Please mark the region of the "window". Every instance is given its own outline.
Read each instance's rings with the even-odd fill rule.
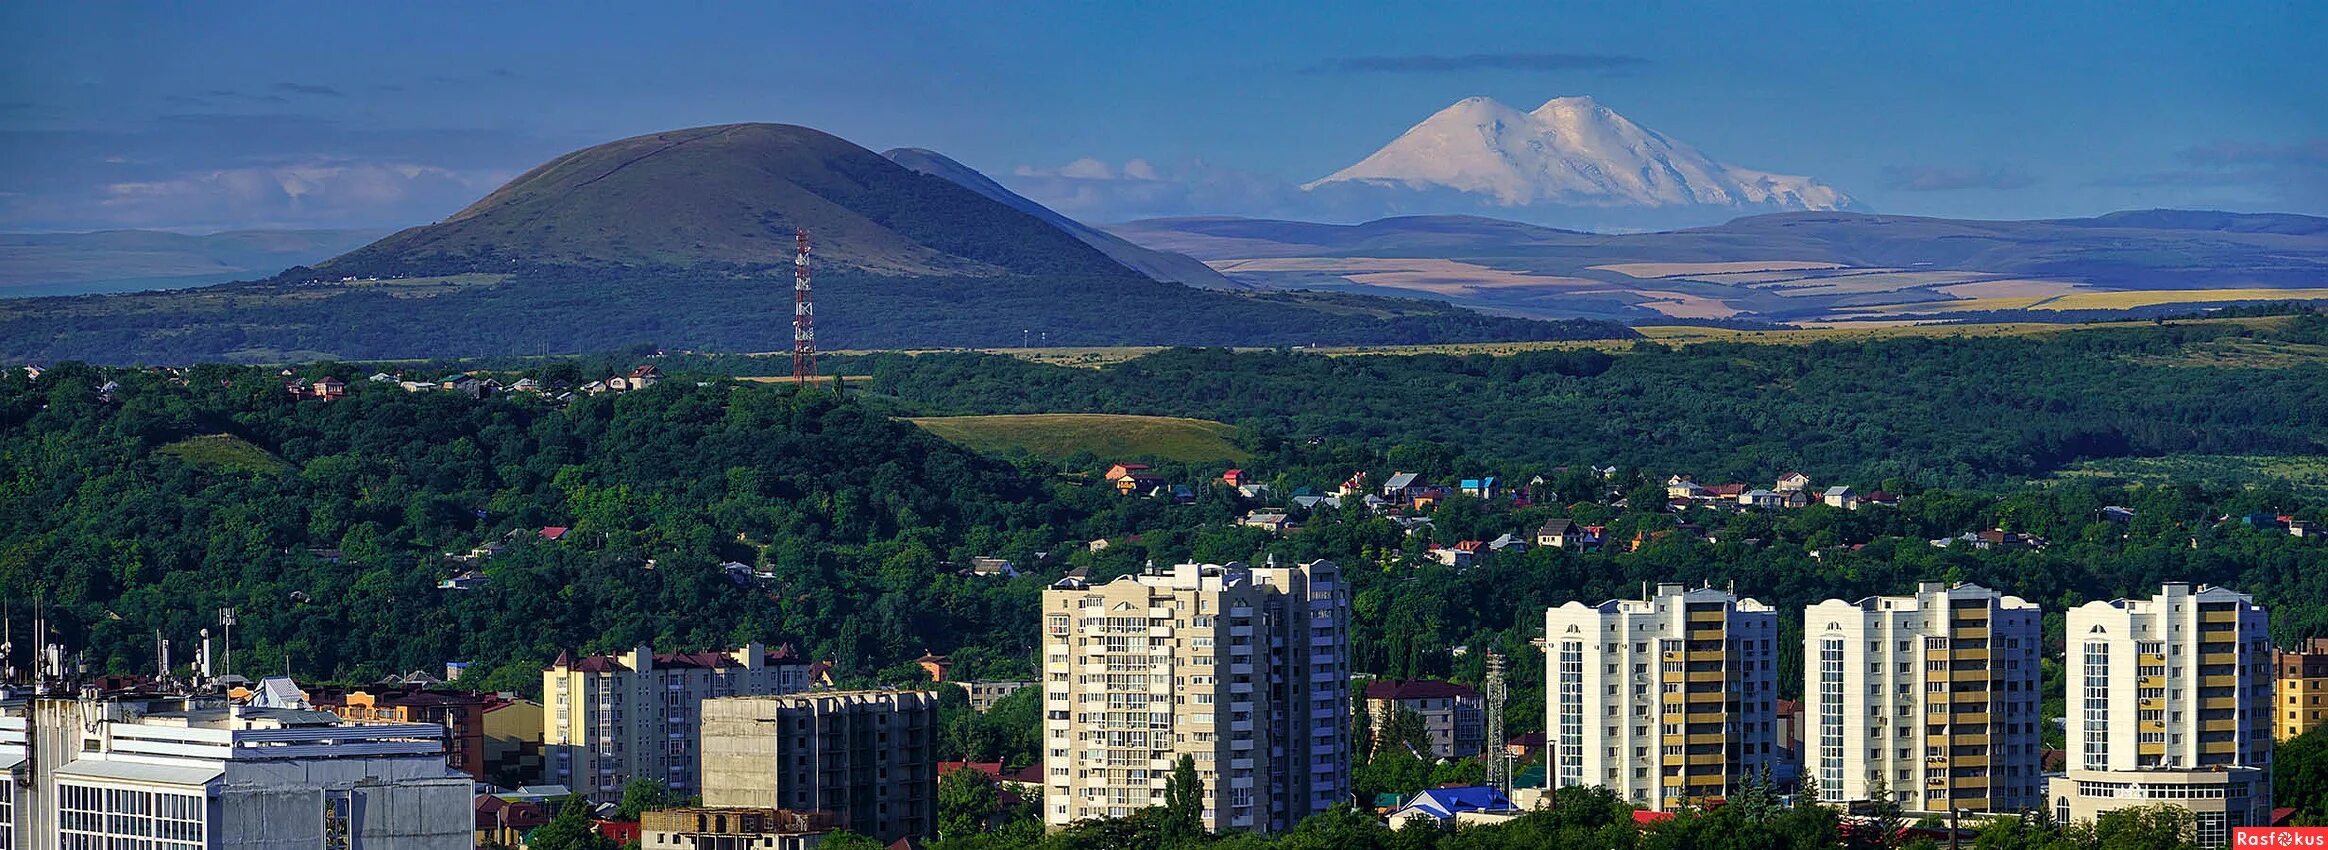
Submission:
[[[2110,720],[2109,711],[2110,683],[2108,663],[2108,644],[2100,642],[2087,642],[2082,647],[2083,678],[2081,692],[2082,765],[2089,770],[2108,770]]]

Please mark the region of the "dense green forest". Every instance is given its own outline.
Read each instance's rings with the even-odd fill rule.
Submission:
[[[1176,349],[1097,369],[1046,365],[987,355],[885,355],[839,360],[830,368],[873,377],[874,388],[934,413],[1109,412],[1199,417],[1240,424],[1260,440],[1343,438],[1375,446],[1430,443],[1500,465],[1618,464],[1762,480],[1795,467],[1859,481],[1895,479],[1923,486],[2010,486],[2079,459],[2174,454],[2328,454],[2328,366],[2315,357],[2276,368],[2204,368],[2177,362],[2192,351],[2232,342],[2301,347],[2328,344],[2328,316],[2309,313],[2269,329],[2217,323],[2097,328],[2037,337],[1900,339],[1806,345],[1700,344],[1675,349],[1643,340],[1611,350],[1548,351],[1498,356],[1405,355],[1325,357],[1301,353]],[[702,369],[747,372],[770,367],[764,360],[696,357]]]
[[[223,606],[240,608],[236,660],[246,670],[357,678],[469,659],[504,670],[489,685],[538,689],[538,667],[560,648],[614,649],[644,642],[701,647],[780,639],[855,664],[919,653],[921,636],[956,635],[941,646],[1013,646],[1024,593],[955,577],[940,562],[986,551],[1027,549],[1057,539],[1073,512],[1007,466],[956,450],[912,427],[826,395],[752,386],[671,384],[619,397],[586,398],[561,409],[528,399],[473,400],[455,393],[410,393],[371,383],[339,402],[295,402],[270,372],[199,366],[175,381],[164,373],[63,366],[30,383],[17,371],[0,383],[0,457],[10,474],[0,489],[0,589],[28,603],[38,599],[67,641],[90,652],[96,669],[147,670],[153,629],[186,641]],[[514,545],[485,565],[486,589],[440,592],[444,555],[507,538]],[[734,559],[775,570],[770,587],[739,587],[717,565]],[[570,539],[552,544],[533,532],[551,524],[574,528]]]
[[[1921,579],[1973,580],[2060,609],[2180,580],[2229,585],[2273,606],[2275,638],[2328,634],[2328,547],[2236,518],[2288,514],[2328,522],[2323,503],[2286,490],[2066,485],[2001,493],[1940,489],[1806,464],[1816,481],[1907,492],[1898,508],[1666,512],[1658,482],[1675,467],[1625,467],[1606,479],[1577,468],[1498,467],[1439,443],[1392,444],[1247,433],[1255,457],[1243,466],[1281,492],[1330,487],[1354,470],[1419,472],[1438,481],[1488,471],[1516,484],[1540,472],[1534,505],[1451,497],[1415,535],[1354,505],[1301,518],[1302,531],[1284,538],[1232,524],[1249,506],[1226,487],[1199,486],[1193,504],[1122,497],[1089,481],[1111,458],[1005,462],[969,454],[883,414],[897,402],[770,385],[668,380],[650,390],[557,404],[524,394],[478,399],[359,381],[341,401],[294,401],[271,372],[224,366],[170,372],[62,366],[32,380],[15,371],[0,380],[0,592],[46,606],[53,622],[103,670],[146,670],[154,631],[188,637],[227,605],[243,609],[237,656],[246,668],[354,679],[466,660],[492,671],[491,686],[532,690],[539,665],[559,650],[789,641],[864,677],[879,677],[926,649],[957,655],[967,675],[1028,671],[1039,588],[1071,566],[1105,577],[1186,559],[1332,558],[1353,568],[1355,669],[1372,675],[1477,677],[1481,647],[1526,657],[1544,606],[1637,593],[1644,580],[1726,583],[1785,610],[1827,597],[1902,592]],[[1558,515],[1606,527],[1612,541],[1688,525],[1641,548],[1499,554],[1463,571],[1421,558],[1425,546],[1527,531]],[[484,588],[439,591],[447,555],[506,538],[510,548],[483,563]],[[2050,539],[2036,550],[1936,549],[1926,541],[1997,526]],[[957,566],[976,556],[1008,556],[1028,570],[1018,579],[963,577]],[[1210,482],[1224,465],[1158,465],[1169,481]],[[731,580],[724,561],[740,561],[774,578]],[[2101,520],[2102,505],[2132,507],[2129,523]],[[532,532],[555,524],[575,531],[554,543]],[[1541,709],[1516,697],[1515,723]],[[1516,665],[1523,689],[1541,672]]]

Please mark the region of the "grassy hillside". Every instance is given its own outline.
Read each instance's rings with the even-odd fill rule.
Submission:
[[[2328,495],[2328,457],[2313,456],[2180,454],[2157,457],[2097,459],[2076,463],[2055,474],[2053,480],[2160,486],[2194,483],[2217,487],[2288,489],[2312,496]]]
[[[210,434],[185,438],[157,447],[156,452],[176,457],[190,464],[212,471],[258,474],[271,474],[289,471],[290,465],[266,450],[241,438],[226,434]]]
[[[952,443],[983,453],[997,454],[1021,451],[1044,458],[1067,458],[1085,451],[1104,458],[1152,457],[1184,462],[1243,460],[1248,454],[1228,441],[1234,427],[1219,422],[1171,417],[1101,414],[1033,414],[912,418],[908,420]]]

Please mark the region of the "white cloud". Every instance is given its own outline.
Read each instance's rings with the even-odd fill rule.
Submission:
[[[443,203],[445,199],[475,197],[509,178],[506,173],[458,170],[418,163],[319,159],[282,164],[202,170],[152,180],[108,182],[94,203],[109,220],[132,224],[196,221],[259,221],[326,222],[369,218],[384,209],[398,209],[415,202]]]
[[[1087,156],[1054,168],[1020,164],[1006,181],[1013,190],[1062,213],[1080,220],[1106,222],[1165,216],[1201,215],[1300,216],[1311,200],[1291,182],[1277,178],[1215,166],[1196,159],[1162,166],[1144,159],[1132,159],[1119,166]]]

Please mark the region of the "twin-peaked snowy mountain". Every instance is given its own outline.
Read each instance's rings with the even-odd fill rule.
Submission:
[[[1813,179],[1744,169],[1716,162],[1694,148],[1632,122],[1589,97],[1560,97],[1528,113],[1486,97],[1470,97],[1444,108],[1361,161],[1302,187],[1349,209],[1381,204],[1396,212],[1449,212],[1454,207],[1484,208],[1498,215],[1534,219],[1560,216],[1562,208],[1585,207],[1602,216],[1628,208],[1677,215],[1737,215],[1772,211],[1853,209],[1852,198]]]

